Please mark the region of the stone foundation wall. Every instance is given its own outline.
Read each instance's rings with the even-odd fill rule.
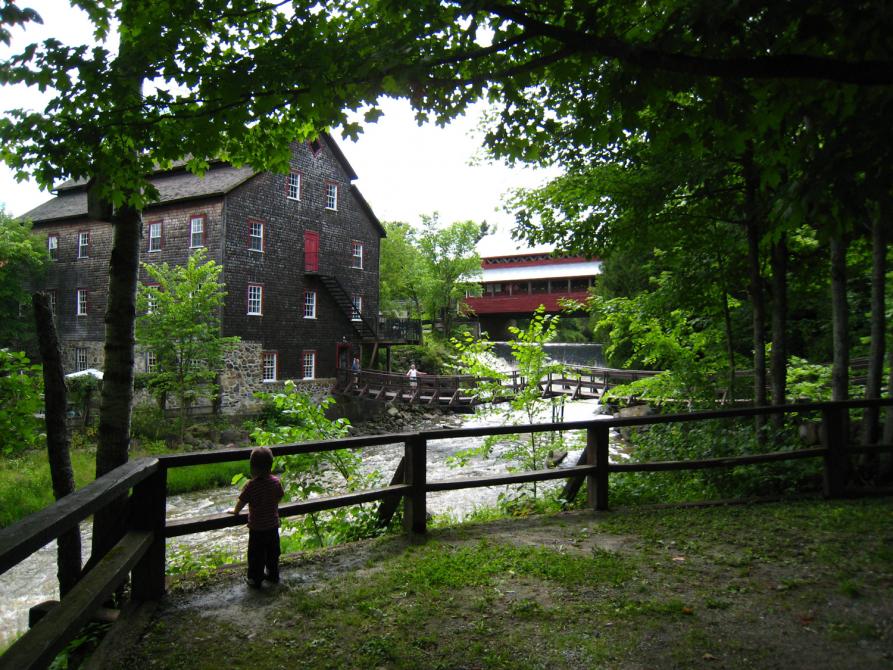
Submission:
[[[77,364],[76,355],[77,349],[83,349],[86,354],[86,364],[83,369],[92,368],[102,370],[104,366],[104,343],[101,341],[89,340],[67,340],[60,343],[60,352],[63,369],[66,374],[77,371]]]
[[[221,403],[221,411],[226,414],[240,414],[257,412],[262,403],[253,395],[258,392],[277,392],[283,389],[285,380],[263,382],[261,364],[263,351],[261,342],[242,341],[227,355],[224,369],[221,375],[222,398]],[[320,378],[308,380],[294,380],[297,389],[308,394],[318,400],[328,397],[335,380],[331,378]]]
[[[262,347],[260,342],[242,341],[226,355],[224,367],[220,377],[222,391],[221,412],[225,414],[250,414],[259,411],[261,402],[253,395],[257,392],[277,392],[283,389],[285,379],[266,383],[262,379],[261,357]],[[62,361],[66,372],[76,371],[76,349],[83,348],[87,354],[87,367],[102,370],[104,361],[103,343],[95,341],[66,341],[61,346]],[[328,397],[335,382],[335,378],[305,379],[293,380],[298,390],[309,394],[318,401]],[[136,389],[134,393],[134,405],[156,403],[147,389]],[[134,373],[146,373],[146,351],[136,348]],[[202,414],[210,412],[212,404],[208,398],[200,398],[192,405],[196,412]],[[177,407],[176,398],[169,397],[167,405],[170,410]]]

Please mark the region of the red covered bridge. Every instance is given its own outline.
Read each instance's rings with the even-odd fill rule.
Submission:
[[[560,312],[559,299],[567,298],[583,301],[601,270],[601,260],[581,257],[556,257],[547,252],[487,257],[482,259],[482,295],[478,297],[467,297],[464,302],[479,318],[482,330],[486,331],[494,338],[504,337],[506,326],[516,319],[529,318],[540,305],[544,305],[548,314]]]

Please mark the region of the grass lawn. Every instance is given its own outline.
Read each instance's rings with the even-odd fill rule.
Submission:
[[[282,583],[253,592],[241,582],[243,568],[233,568],[176,583],[135,648],[120,656],[120,668],[445,668],[886,668],[893,666],[893,500],[814,501],[700,508],[631,508],[597,514],[585,511],[436,529],[418,543],[399,535],[285,558]]]
[[[29,450],[18,455],[0,459],[0,527],[4,527],[25,516],[48,506],[54,502],[52,486],[46,452],[42,450]],[[248,459],[238,462],[191,466],[170,470],[168,477],[168,493],[174,494],[228,485],[236,473],[248,473]],[[77,488],[81,487],[95,479],[95,450],[87,448],[71,450],[71,457]],[[153,442],[150,449],[138,448],[130,455],[132,459],[165,453],[183,453],[166,449],[161,442]]]

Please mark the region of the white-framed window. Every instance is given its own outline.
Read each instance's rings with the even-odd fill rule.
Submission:
[[[195,248],[205,246],[205,216],[200,215],[190,217],[190,248]]]
[[[264,222],[255,220],[249,220],[249,250],[264,253]]]
[[[278,359],[278,352],[268,351],[262,353],[262,378],[264,382],[277,381]]]
[[[299,201],[301,198],[301,174],[293,172],[287,175],[286,184],[286,197],[291,200]]]
[[[58,260],[58,252],[59,238],[58,234],[50,234],[47,238],[47,245],[48,253],[52,261],[53,260]]]
[[[352,263],[351,268],[363,269],[363,249],[364,251],[363,242],[354,240],[351,243]]]
[[[146,292],[147,303],[146,311],[148,315],[156,311],[158,304],[158,297],[156,291],[158,288],[159,284],[146,284],[146,288],[155,289]]]
[[[87,352],[86,348],[78,347],[75,350],[75,367],[77,372],[82,371],[87,369]]]
[[[155,222],[150,222],[148,228],[149,235],[148,252],[156,252],[162,250],[162,222],[157,221]]]
[[[317,314],[316,310],[317,302],[317,292],[314,290],[306,290],[304,294],[304,318],[309,319],[315,319]]]
[[[249,284],[248,289],[247,302],[248,306],[247,313],[249,315],[262,315],[263,293],[263,286],[258,284]]]
[[[78,251],[77,258],[85,258],[89,257],[89,249],[90,235],[89,231],[80,231],[78,234]]]
[[[157,372],[157,357],[155,351],[147,351],[145,354],[145,367],[146,373],[153,374]]]
[[[56,290],[47,290],[48,301],[50,309],[52,315],[55,316],[57,312],[57,294]]]
[[[351,321],[361,321],[362,307],[363,299],[361,295],[355,294],[351,297],[352,306]]]
[[[315,378],[316,351],[304,351],[302,354],[302,373],[303,379],[311,379]]]
[[[336,211],[338,208],[338,185],[334,183],[325,183],[325,209]]]
[[[82,316],[87,314],[88,298],[88,289],[77,289],[76,298],[77,298],[76,307],[76,316]]]

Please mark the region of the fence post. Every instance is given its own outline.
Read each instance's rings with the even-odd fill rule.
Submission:
[[[587,476],[588,502],[593,509],[602,511],[608,509],[608,488],[609,426],[600,424],[587,428],[586,459],[587,464],[596,465],[597,469],[595,473]]]
[[[154,535],[153,544],[132,570],[132,594],[135,601],[159,600],[165,593],[165,535],[166,513],[166,491],[167,469],[160,465],[157,472],[135,486],[130,500],[131,510],[131,527],[138,530],[151,530]]]
[[[408,438],[405,443],[404,462],[404,483],[409,484],[412,488],[404,497],[404,529],[408,532],[418,534],[426,534],[426,439],[417,434]]]
[[[825,449],[824,462],[824,496],[828,498],[836,498],[844,496],[849,474],[849,463],[846,451],[847,445],[847,424],[848,414],[845,408],[833,407],[822,410],[823,423],[821,433],[823,445]]]

